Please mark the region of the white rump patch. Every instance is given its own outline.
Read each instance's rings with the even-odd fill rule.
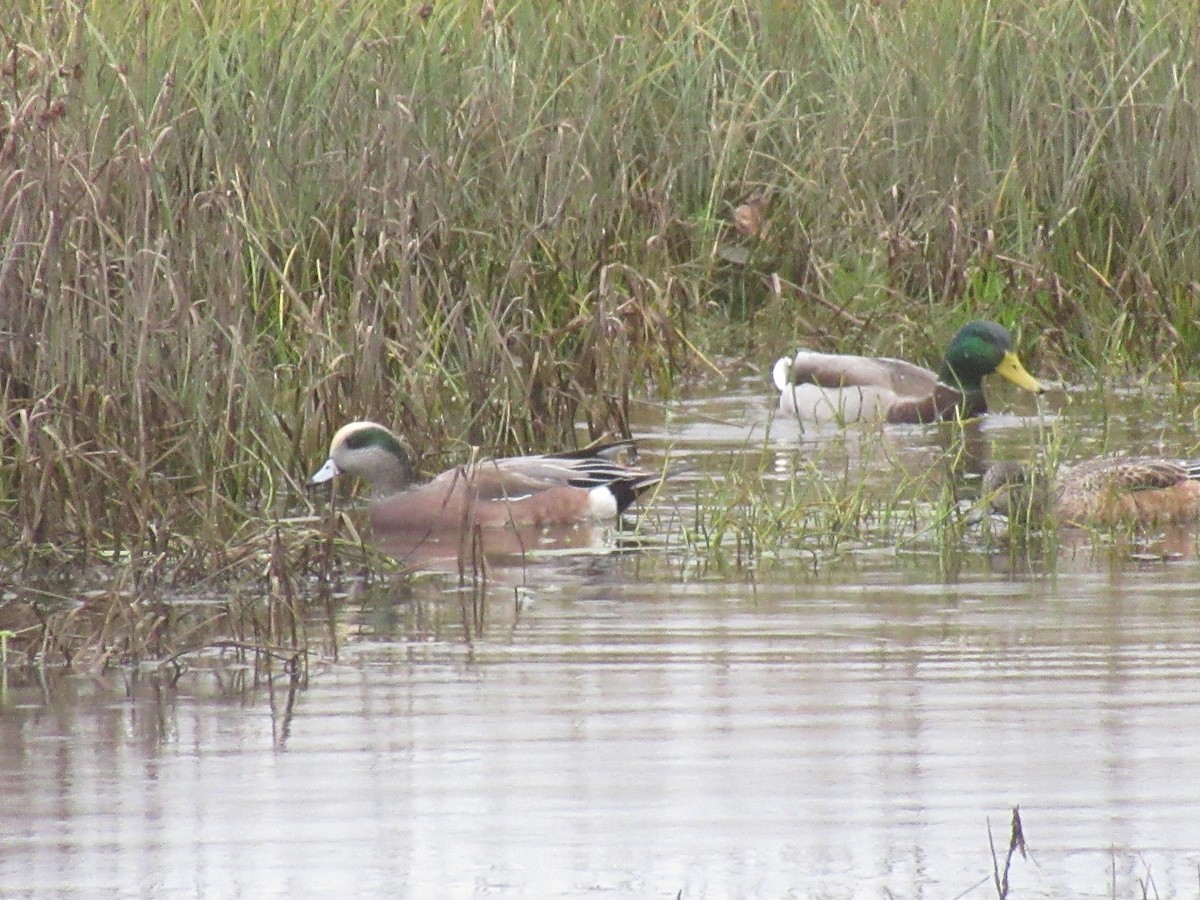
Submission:
[[[600,520],[608,520],[615,519],[618,514],[618,506],[615,494],[605,485],[591,489],[588,494],[589,508],[592,516]]]
[[[774,365],[772,375],[773,381],[777,389],[782,392],[789,388],[790,372],[793,361],[791,357],[781,357]]]

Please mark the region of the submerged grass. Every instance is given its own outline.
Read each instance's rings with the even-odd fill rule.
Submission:
[[[957,425],[946,427],[949,447],[925,454],[919,469],[891,457],[896,449],[879,432],[855,431],[823,443],[788,449],[768,440],[760,448],[747,448],[727,470],[710,473],[696,481],[692,506],[668,539],[666,549],[681,559],[685,566],[706,572],[759,571],[772,567],[822,569],[854,556],[936,556],[943,574],[949,576],[962,562],[966,527],[965,498],[958,495],[963,461],[963,429]]]
[[[947,581],[985,560],[1009,572],[1052,573],[1063,559],[1078,554],[1115,563],[1161,561],[1195,554],[1195,532],[1184,523],[1174,528],[1128,522],[1067,527],[1038,490],[1024,492],[1003,515],[995,502],[997,492],[985,493],[983,473],[994,461],[992,441],[978,423],[942,423],[935,433],[901,436],[871,428],[856,428],[798,444],[766,438],[760,446],[743,448],[727,466],[708,464],[705,475],[693,481],[690,500],[668,530],[658,525],[651,530],[666,534],[665,547],[685,572],[738,576],[763,574],[836,572],[849,564],[887,559],[889,567],[914,565],[927,577],[932,570]],[[1018,461],[1029,465],[1034,485],[1050,483],[1067,461],[1096,457],[1107,444],[1106,423],[1076,432],[1079,422],[1063,416],[1029,422],[1026,438],[1004,443],[1025,447]]]
[[[301,485],[337,425],[354,416],[387,419],[429,457],[479,444],[496,453],[572,442],[579,421],[592,433],[628,430],[628,403],[721,355],[744,354],[762,365],[794,341],[932,359],[956,323],[980,314],[1014,325],[1034,370],[1148,371],[1178,381],[1200,347],[1200,162],[1197,158],[1200,12],[1193,3],[1060,0],[974,7],[943,0],[877,5],[838,2],[745,4],[499,5],[449,1],[421,6],[350,2],[93,3],[18,3],[0,32],[0,544],[0,568],[11,577],[60,559],[127,566],[133,583],[254,574],[279,544],[299,574],[329,573],[332,541],[283,520],[313,512]],[[787,497],[765,517],[802,517],[831,534],[863,515],[852,489],[796,511]]]

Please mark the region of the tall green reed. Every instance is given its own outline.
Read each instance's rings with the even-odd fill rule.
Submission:
[[[387,419],[428,455],[477,443],[497,451],[568,441],[577,421],[593,432],[626,429],[628,403],[731,341],[765,361],[794,340],[928,357],[951,330],[944,320],[985,314],[1017,326],[1034,361],[1138,367],[1197,347],[1196,38],[1200,16],[1190,3],[1086,4],[1079,0],[972,7],[943,0],[877,6],[836,2],[748,4],[621,5],[288,3],[128,4],[21,4],[5,28],[0,81],[0,411],[4,448],[0,479],[6,542],[26,550],[51,546],[113,552],[146,569],[162,554],[187,554],[201,570],[236,540],[266,542],[274,517],[306,508],[300,485],[336,425],[351,416]],[[748,197],[764,198],[762,225],[739,234],[730,216]]]

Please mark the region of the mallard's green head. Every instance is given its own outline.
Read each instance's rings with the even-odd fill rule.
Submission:
[[[939,377],[945,383],[959,388],[966,394],[982,392],[982,378],[994,372],[1022,388],[1039,394],[1044,390],[1037,380],[1027,372],[1012,348],[1012,337],[1003,326],[991,321],[973,321],[964,326],[955,336],[947,349]]]

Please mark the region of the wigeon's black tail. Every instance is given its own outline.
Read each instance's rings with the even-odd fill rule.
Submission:
[[[614,497],[619,515],[624,512],[642,494],[661,483],[669,475],[662,472],[652,472],[615,462],[612,458],[622,453],[636,454],[636,446],[633,439],[624,439],[605,443],[598,443],[578,450],[549,454],[554,458],[573,461],[573,474],[569,484],[574,486],[591,489],[601,487],[607,488]]]
[[[663,481],[664,476],[659,473],[646,473],[639,477],[623,477],[608,483],[607,487],[616,500],[618,514],[623,513],[642,494],[656,486]]]

